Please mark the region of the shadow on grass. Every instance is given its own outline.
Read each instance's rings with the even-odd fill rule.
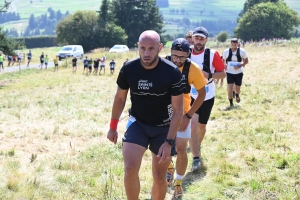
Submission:
[[[184,178],[182,183],[184,184],[182,186],[184,191],[186,191],[188,187],[194,183],[196,181],[202,180],[206,175],[207,173],[207,168],[204,162],[203,161],[202,159],[201,162],[201,166],[199,170],[194,171],[190,171],[187,173],[186,174]]]
[[[8,84],[4,82],[2,84],[0,81],[0,90],[3,89],[9,85],[10,84]]]
[[[237,110],[242,110],[242,107],[239,105],[235,105],[233,106],[229,106],[225,108],[219,108],[220,111],[224,111]]]

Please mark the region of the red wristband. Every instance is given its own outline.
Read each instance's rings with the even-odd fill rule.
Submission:
[[[119,120],[115,119],[111,119],[110,126],[111,131],[112,130],[116,130],[117,128],[117,127]]]

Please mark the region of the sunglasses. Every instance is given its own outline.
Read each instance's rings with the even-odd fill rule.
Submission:
[[[231,41],[231,43],[238,43],[238,41]]]

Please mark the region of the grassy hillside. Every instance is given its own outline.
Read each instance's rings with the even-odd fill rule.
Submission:
[[[121,139],[124,133],[130,104],[129,97],[118,128],[119,138],[117,146],[107,141],[106,134],[109,124],[112,102],[117,88],[116,79],[121,65],[127,57],[132,58],[137,56],[137,52],[129,52],[125,54],[110,54],[106,53],[108,60],[116,59],[117,67],[115,75],[87,76],[82,75],[82,64],[80,64],[77,74],[71,74],[71,68],[60,68],[58,74],[50,70],[23,70],[22,72],[1,74],[0,81],[0,105],[0,199],[6,200],[17,199],[53,199],[58,200],[89,199],[126,200],[123,182],[124,171]],[[228,103],[225,85],[217,88],[216,100],[207,129],[207,133],[202,145],[202,157],[205,168],[195,174],[190,171],[192,156],[189,152],[189,164],[184,183],[185,200],[197,200],[220,199],[224,200],[291,199],[299,199],[300,195],[299,185],[300,151],[299,145],[300,137],[299,115],[300,111],[300,68],[299,61],[300,49],[299,44],[281,44],[274,46],[260,46],[246,45],[245,49],[249,56],[250,62],[245,69],[240,103],[232,109],[227,109]],[[143,160],[140,173],[141,185],[140,200],[149,199],[151,188],[151,153],[147,151]],[[47,50],[38,48],[33,54],[37,56],[40,51],[51,52],[56,50],[52,48]],[[104,52],[97,52],[87,56],[98,57]],[[169,53],[168,47],[162,54]],[[171,200],[169,192],[166,200]],[[222,52],[225,46],[217,49]],[[278,54],[284,56],[278,59]]]
[[[244,0],[216,0],[212,1],[206,0],[169,0],[169,8],[162,8],[161,10],[165,19],[165,20],[172,19],[181,19],[185,17],[190,19],[191,21],[212,20],[227,19],[232,20],[236,20],[239,13],[243,8]],[[29,3],[31,1],[15,0],[10,7],[9,11],[19,12],[21,16],[22,20],[17,22],[12,22],[1,24],[5,29],[13,27],[17,28],[19,31],[24,30],[27,25],[29,16],[33,13],[36,17],[47,12],[47,8],[51,7],[55,10],[61,10],[63,14],[67,10],[71,13],[81,9],[88,10],[99,10],[101,1],[88,0],[82,1],[67,0],[63,1],[59,0],[42,0],[42,2],[39,0],[33,0],[32,4]],[[285,0],[290,7],[298,11],[300,16],[300,5],[298,0]],[[177,9],[181,10],[183,8],[188,14],[171,14],[169,9]],[[175,29],[166,27],[167,32],[171,32]],[[201,10],[204,12],[200,15]]]

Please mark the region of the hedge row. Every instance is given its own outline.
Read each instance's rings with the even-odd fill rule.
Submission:
[[[57,42],[56,41],[56,36],[41,36],[37,37],[29,37],[17,38],[16,40],[24,43],[25,47],[29,49],[34,48],[38,48],[49,47],[58,46]]]

